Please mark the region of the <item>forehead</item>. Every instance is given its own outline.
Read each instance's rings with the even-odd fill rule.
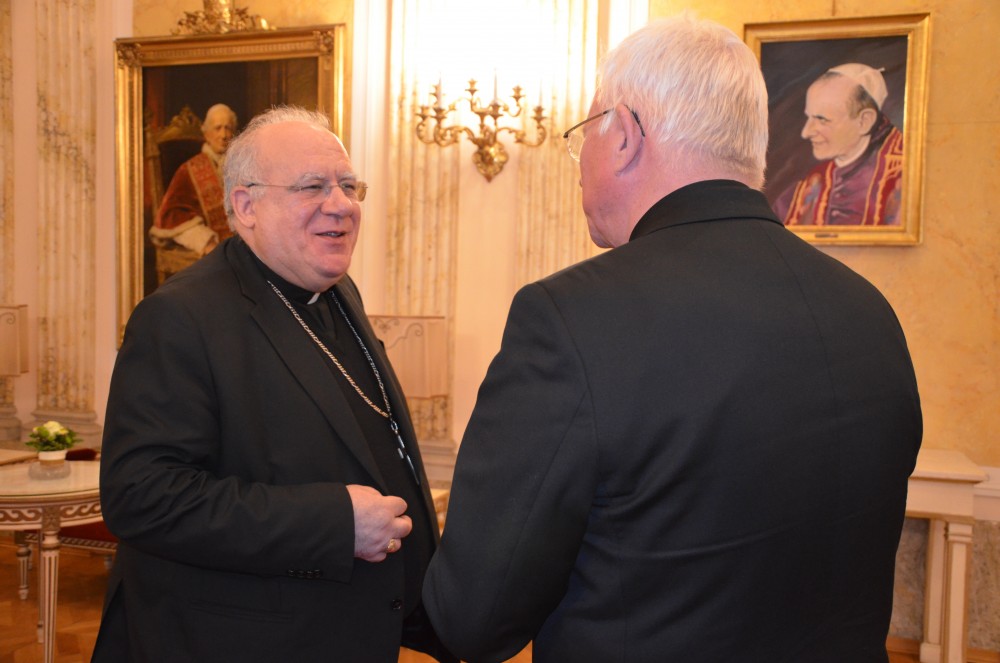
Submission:
[[[227,111],[221,108],[214,110],[207,115],[207,124],[214,126],[232,124],[232,115]]]
[[[334,180],[354,172],[346,151],[339,139],[329,131],[302,122],[286,122],[261,128],[257,136],[259,166],[265,175],[275,174],[287,180],[309,174]]]
[[[814,106],[827,108],[848,109],[851,95],[854,90],[855,84],[846,78],[838,76],[833,78],[817,81],[810,86],[807,92],[806,100],[807,106]]]

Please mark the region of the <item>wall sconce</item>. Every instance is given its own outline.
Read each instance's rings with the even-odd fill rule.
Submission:
[[[28,331],[27,308],[26,304],[17,306],[0,306],[0,377],[14,377],[28,371]]]
[[[477,169],[488,181],[501,172],[508,159],[507,152],[498,140],[499,134],[505,131],[513,134],[515,142],[530,147],[539,146],[546,140],[547,132],[543,124],[545,117],[540,97],[538,105],[534,107],[532,119],[535,123],[535,137],[533,141],[526,138],[526,107],[520,104],[525,97],[520,86],[513,86],[513,111],[510,105],[501,101],[497,94],[497,81],[495,76],[493,100],[485,106],[481,104],[477,94],[476,81],[470,78],[466,96],[444,107],[441,81],[434,87],[434,106],[421,105],[415,115],[420,118],[416,126],[416,134],[422,142],[444,147],[458,142],[463,132],[477,148],[473,156]],[[478,134],[470,128],[456,124],[445,126],[445,121],[461,101],[467,102],[472,113],[479,117]],[[500,118],[521,118],[522,129],[499,125]],[[429,119],[432,123],[432,129],[428,124]]]

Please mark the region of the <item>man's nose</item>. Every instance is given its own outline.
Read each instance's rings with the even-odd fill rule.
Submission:
[[[349,197],[339,185],[331,185],[329,194],[324,199],[321,205],[321,209],[324,213],[333,214],[344,216],[352,213],[354,201]]]
[[[801,137],[805,139],[809,139],[814,133],[814,122],[813,118],[808,118],[805,123],[801,132]]]

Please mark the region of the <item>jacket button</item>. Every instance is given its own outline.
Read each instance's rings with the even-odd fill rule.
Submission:
[[[403,605],[403,601],[397,598],[392,601],[390,605],[392,611],[396,611],[401,610]]]
[[[288,569],[286,573],[288,577],[295,577],[296,575],[296,573],[294,569]]]

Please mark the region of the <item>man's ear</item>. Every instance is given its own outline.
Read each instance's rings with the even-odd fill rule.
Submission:
[[[878,115],[877,111],[871,108],[864,108],[858,115],[862,135],[870,134],[876,122]]]
[[[616,121],[612,125],[611,130],[619,141],[614,160],[614,172],[618,175],[633,165],[641,149],[644,137],[638,123],[633,115],[631,110],[623,104],[617,104],[614,110]]]
[[[235,223],[246,229],[253,229],[256,223],[255,206],[255,202],[248,188],[242,187],[238,187],[231,191],[230,198],[234,212]]]

